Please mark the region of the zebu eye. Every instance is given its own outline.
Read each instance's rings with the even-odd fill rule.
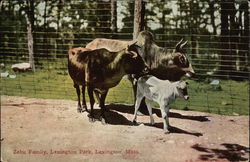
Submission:
[[[185,60],[183,56],[181,57],[180,58],[180,62],[183,63],[185,62]]]

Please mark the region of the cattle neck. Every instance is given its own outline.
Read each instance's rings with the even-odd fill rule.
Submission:
[[[179,82],[173,82],[172,84],[173,86],[173,90],[174,98],[175,100],[178,96],[179,98],[179,92],[177,87],[177,83]]]
[[[108,68],[108,69],[112,71],[116,71],[120,69],[121,67],[121,63],[122,65],[121,61],[123,57],[124,53],[125,55],[125,50],[123,50],[121,51],[112,53],[117,56],[114,57],[114,60],[109,63]]]
[[[177,96],[178,98],[178,91],[176,87],[176,82],[171,82],[168,80],[160,80],[159,84],[156,86],[161,87],[163,88],[160,88],[160,92],[162,89],[166,95],[169,96],[173,96],[175,100]]]
[[[164,65],[167,66],[171,65],[171,62],[173,58],[172,57],[171,53],[165,53],[165,50],[161,51],[163,52],[157,53],[159,54],[155,56],[155,61],[151,64],[151,68],[156,68],[160,65]]]

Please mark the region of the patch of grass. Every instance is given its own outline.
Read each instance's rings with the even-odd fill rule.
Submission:
[[[249,85],[247,81],[240,82],[229,80],[220,80],[220,85],[210,85],[209,83],[203,82],[189,81],[189,86],[188,90],[189,90],[190,99],[188,102],[179,99],[174,105],[173,107],[179,109],[185,109],[194,110],[213,113],[219,114],[230,115],[249,115]]]
[[[188,90],[190,98],[189,102],[178,98],[175,103],[171,107],[175,109],[179,109],[192,110],[219,114],[232,115],[249,115],[249,85],[248,81],[239,82],[230,80],[220,80],[220,84],[215,86],[214,85],[210,85],[208,81],[199,82],[197,81],[189,81],[189,86]],[[8,95],[22,96],[40,98],[70,99],[75,100],[77,99],[75,90],[71,79],[67,72],[67,62],[65,60],[60,63],[56,62],[49,64],[45,67],[41,68],[37,68],[36,72],[15,73],[17,77],[15,79],[7,78],[1,78],[1,94]],[[128,80],[122,80],[119,85],[109,91],[106,102],[113,103],[128,103],[133,104],[134,101],[132,87]],[[86,98],[88,102],[88,97],[86,93]],[[4,72],[6,69],[0,71]]]
[[[40,98],[45,98],[66,99],[77,100],[75,89],[73,86],[73,82],[68,74],[67,70],[59,70],[37,69],[35,73],[31,72],[19,73],[18,71],[17,73],[11,72],[11,73],[16,75],[16,79],[6,78],[1,78],[1,94],[8,95],[22,96]],[[110,103],[133,103],[133,95],[132,86],[128,80],[122,80],[118,86],[114,88],[110,89],[109,93],[107,97],[106,101]],[[90,101],[86,92],[86,101]]]

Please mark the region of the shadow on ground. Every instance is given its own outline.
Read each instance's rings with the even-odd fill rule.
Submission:
[[[203,134],[198,132],[191,132],[184,130],[181,129],[173,126],[170,126],[169,129],[170,133],[184,134],[191,135],[199,137],[199,136],[203,136]],[[155,123],[154,125],[146,124],[145,125],[158,128],[163,130],[163,123]]]
[[[242,156],[249,154],[249,148],[248,148],[244,146],[238,145],[240,144],[236,144],[222,143],[224,144],[220,144],[226,148],[224,149],[213,149],[204,147],[198,144],[192,145],[194,146],[190,147],[196,150],[205,153],[201,155],[200,156],[199,158],[200,160],[209,161],[217,159],[226,159],[229,161],[247,161],[248,159]]]
[[[105,111],[106,120],[107,124],[116,125],[124,125],[139,126],[137,125],[133,125],[135,124],[122,115],[118,113],[119,112],[125,113],[131,112],[134,111],[132,106],[118,105],[113,104],[111,105],[107,105],[106,108],[110,111],[106,112]],[[175,133],[192,135],[197,136],[202,136],[203,134],[196,132],[189,132],[176,127],[170,126],[169,130],[171,133]],[[194,117],[190,116],[184,116],[178,113],[172,113],[171,112],[170,117],[176,116],[174,117],[185,119],[195,120],[202,121],[205,119],[200,120],[200,117],[195,118],[195,115]],[[94,109],[94,118],[98,121],[100,118],[101,110],[99,109]],[[146,124],[145,125],[147,126],[163,129],[163,123],[155,123],[154,125]],[[155,111],[159,111],[159,112],[156,113],[160,113],[160,111],[160,110],[155,109]],[[119,111],[120,109],[124,110],[123,111]],[[116,112],[114,111],[118,111],[118,112]]]
[[[175,118],[185,119],[189,120],[193,120],[203,122],[211,121],[207,118],[210,116],[197,116],[183,115],[178,113],[172,112],[169,113],[170,117]],[[118,111],[124,113],[134,114],[134,106],[130,106],[119,104],[111,104],[106,106],[108,109]],[[160,109],[153,108],[153,114],[155,114],[159,117],[161,117],[161,114]]]
[[[133,123],[125,117],[122,115],[118,113],[111,110],[112,111],[105,112],[105,114],[107,121],[106,119],[107,124],[116,125],[133,125]],[[94,109],[94,117],[97,121],[101,119],[100,118],[101,110],[99,109]]]

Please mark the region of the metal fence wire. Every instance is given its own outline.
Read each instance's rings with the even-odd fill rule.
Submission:
[[[95,38],[109,38],[123,40],[132,40],[134,12],[134,1],[114,0],[93,1],[67,0],[39,1],[35,0],[25,1],[19,1],[1,0],[0,5],[0,53],[1,75],[1,94],[45,98],[77,99],[72,81],[67,73],[67,52],[69,48],[83,46]],[[144,20],[145,29],[153,33],[157,44],[162,47],[173,49],[178,41],[182,38],[189,41],[185,49],[188,56],[197,75],[197,80],[190,80],[189,89],[190,101],[177,100],[172,107],[178,109],[193,110],[232,115],[243,115],[249,114],[249,21],[249,2],[245,0],[226,0],[214,1],[210,0],[200,1],[196,0],[176,1],[169,1],[159,0],[155,1],[145,0],[145,12]],[[123,80],[120,84],[109,92],[107,102],[114,103],[122,102],[132,104],[134,100],[131,85],[127,80]],[[33,48],[34,56],[35,72],[14,72],[11,68],[12,64],[29,62],[28,35],[29,24],[31,26],[34,43]]]

